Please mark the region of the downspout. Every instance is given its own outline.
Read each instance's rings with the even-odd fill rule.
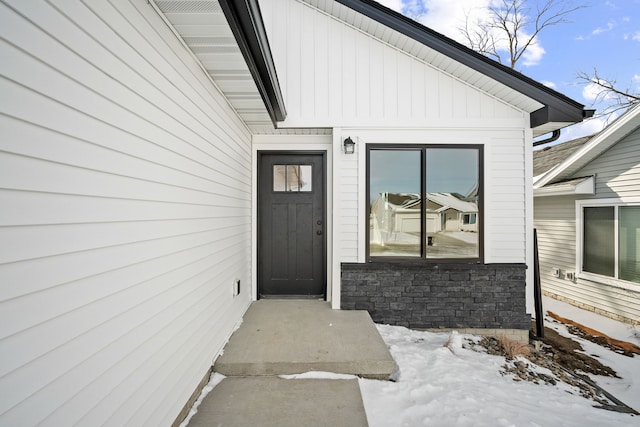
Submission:
[[[561,132],[561,131],[562,130],[558,129],[553,131],[551,137],[538,141],[534,141],[533,143],[533,147],[535,147],[553,142],[560,138]]]

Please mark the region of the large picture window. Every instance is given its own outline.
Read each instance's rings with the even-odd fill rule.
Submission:
[[[367,176],[369,217],[368,258],[404,258],[468,260],[480,261],[481,257],[482,219],[482,147],[475,145],[440,146],[429,145],[368,145],[367,150]]]
[[[636,283],[640,283],[640,206],[612,205],[582,206],[582,272]]]

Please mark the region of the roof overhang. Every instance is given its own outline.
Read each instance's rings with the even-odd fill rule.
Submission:
[[[259,6],[257,0],[218,0],[233,34],[236,40],[270,116],[274,124],[278,121],[283,121],[286,117],[286,110],[270,48]]]
[[[272,130],[286,118],[287,113],[261,14],[258,0],[213,0],[195,1],[173,0],[149,0],[199,61],[201,65],[250,129]],[[402,15],[371,0],[300,0],[340,19],[391,44],[400,43],[397,47],[416,53],[416,47],[406,47],[407,42],[426,47],[431,54],[427,62],[437,64],[442,70],[479,88],[530,114],[530,125],[535,137],[581,121],[591,113],[582,105],[528,77],[480,54]],[[375,31],[370,28],[371,24],[382,26]]]
[[[595,176],[589,176],[587,177],[577,178],[571,180],[552,184],[539,188],[534,188],[534,197],[557,196],[584,195],[588,194],[591,195],[595,194]]]
[[[185,47],[213,84],[224,96],[229,104],[250,131],[259,133],[278,132],[274,127],[275,121],[285,116],[286,112],[262,23],[262,18],[255,0],[248,0],[247,2],[226,0],[224,11],[220,0],[148,0],[149,4],[154,8]]]

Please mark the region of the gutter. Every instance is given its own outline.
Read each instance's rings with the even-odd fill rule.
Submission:
[[[542,140],[536,141],[533,142],[533,147],[535,147],[546,144],[556,141],[560,137],[561,133],[560,129],[558,129],[553,131],[551,137]]]
[[[561,134],[561,129],[557,129],[552,131],[552,135],[548,138],[541,140],[533,142],[533,147],[544,145],[558,140]],[[583,119],[591,118],[594,114],[596,110],[591,109],[587,110],[583,110]],[[537,113],[535,111],[532,115],[532,121],[534,117],[533,115]],[[532,122],[532,128],[535,127]]]

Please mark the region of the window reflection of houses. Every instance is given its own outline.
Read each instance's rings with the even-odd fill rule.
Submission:
[[[435,215],[436,219],[440,221],[440,227],[434,229],[434,232],[441,231],[462,231],[477,232],[477,215],[478,211],[476,202],[465,201],[458,195],[454,193],[427,193],[427,207],[426,205],[427,218],[431,215]],[[427,222],[427,228],[429,228],[429,222]]]
[[[370,242],[382,246],[393,244],[419,245],[421,206],[420,195],[415,193],[389,193],[385,192],[378,195],[371,205],[371,229]],[[477,246],[478,216],[478,209],[474,192],[465,197],[456,193],[427,192],[425,207],[425,223],[428,246],[438,245],[437,235],[446,233],[449,238],[460,238],[469,245]],[[460,232],[469,232],[474,234],[462,238]]]

